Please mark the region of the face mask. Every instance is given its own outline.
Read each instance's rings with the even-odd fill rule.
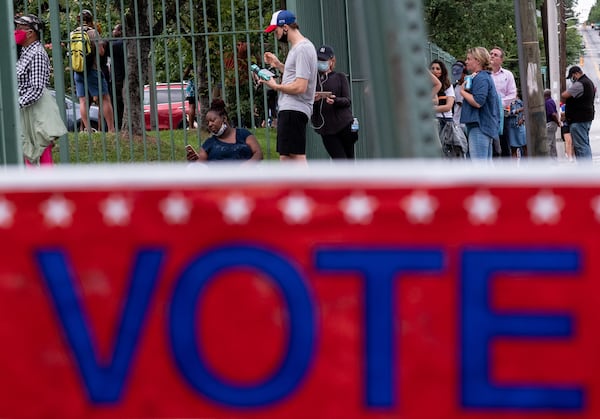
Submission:
[[[329,61],[318,61],[318,71],[321,72],[325,72],[329,70]]]
[[[227,128],[227,127],[226,123],[223,123],[220,128],[214,135],[217,137],[219,137],[224,133]]]
[[[23,45],[23,44],[25,41],[27,36],[27,32],[24,30],[18,29],[14,31],[14,33],[15,41],[17,45]]]
[[[288,43],[288,33],[285,29],[282,35],[280,39],[279,37],[279,42],[286,43]]]

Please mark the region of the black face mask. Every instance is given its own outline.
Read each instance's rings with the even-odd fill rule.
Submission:
[[[278,39],[278,41],[284,43],[288,43],[288,32],[285,30],[284,30],[282,35],[281,38]]]

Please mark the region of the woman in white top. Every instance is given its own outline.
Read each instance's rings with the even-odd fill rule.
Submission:
[[[447,68],[441,60],[435,59],[430,63],[430,71],[439,79],[442,84],[442,86],[438,92],[438,104],[434,107],[436,114],[436,118],[438,119],[440,132],[447,122],[451,122],[453,119],[453,109],[455,98],[455,94],[454,89],[450,81]]]

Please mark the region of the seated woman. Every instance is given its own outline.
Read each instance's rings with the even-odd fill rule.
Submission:
[[[262,160],[263,156],[260,146],[255,136],[249,130],[242,128],[233,128],[227,125],[228,117],[223,100],[218,98],[213,100],[206,114],[206,120],[208,129],[212,136],[205,140],[199,152],[195,152],[191,147],[188,147],[187,156],[187,161],[223,161],[242,160],[247,161],[252,160],[257,161]]]

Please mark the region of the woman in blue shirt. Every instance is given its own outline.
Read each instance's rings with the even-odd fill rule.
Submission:
[[[251,160],[262,160],[263,156],[260,146],[255,136],[248,129],[231,127],[227,124],[228,116],[225,107],[225,102],[221,99],[214,99],[206,115],[208,129],[213,135],[206,140],[202,145],[201,149],[196,153],[193,149],[188,149],[187,158],[190,161],[221,161],[242,160],[246,161]]]
[[[477,47],[467,50],[466,68],[471,74],[472,80],[470,89],[463,88],[462,96],[464,100],[462,109],[460,122],[467,126],[469,145],[469,154],[471,159],[492,159],[493,145],[493,140],[499,136],[500,120],[499,98],[494,83],[490,74],[490,56],[488,50],[482,47]]]

